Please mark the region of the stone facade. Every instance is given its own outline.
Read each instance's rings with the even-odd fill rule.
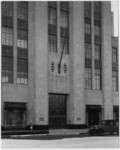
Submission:
[[[85,89],[85,56],[84,33],[84,2],[70,2],[69,19],[69,54],[63,54],[61,66],[61,74],[58,73],[58,65],[60,58],[61,53],[60,48],[60,42],[58,42],[58,53],[49,52],[48,47],[48,6],[47,2],[28,2],[28,44],[28,61],[29,59],[28,68],[28,85],[20,85],[16,83],[16,73],[17,67],[16,52],[14,48],[14,84],[2,83],[1,95],[2,103],[1,101],[2,112],[1,123],[4,127],[4,102],[22,102],[26,103],[26,125],[32,124],[41,126],[44,125],[49,125],[49,93],[59,94],[63,94],[67,95],[66,103],[66,109],[67,113],[66,118],[66,124],[71,125],[83,125],[87,124],[86,105],[100,105],[102,109],[102,119],[113,119],[113,106],[119,106],[118,91],[114,92],[112,89],[112,42],[111,38],[113,33],[113,29],[112,16],[110,2],[102,2],[102,21],[101,19],[102,27],[101,25],[102,33],[102,90],[89,90]],[[60,13],[59,9],[57,13],[58,19],[58,27],[60,27],[59,20],[60,22]],[[58,34],[57,41],[60,41],[60,30],[57,31]],[[51,70],[51,66],[53,62],[55,69],[53,73]],[[14,10],[16,13],[17,6],[16,2],[14,2]],[[64,71],[64,64],[67,68],[66,74]],[[14,41],[16,41],[16,33],[14,33]],[[92,49],[94,49],[94,43],[92,45]],[[91,65],[94,66],[94,61]],[[58,1],[58,8],[60,7]],[[94,74],[92,79],[94,81]],[[91,25],[94,25],[93,21]],[[93,43],[95,39],[92,39]],[[15,43],[13,47],[16,47]],[[91,55],[94,57],[94,54]]]

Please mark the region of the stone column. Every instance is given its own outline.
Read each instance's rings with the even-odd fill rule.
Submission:
[[[36,99],[35,93],[36,83],[35,78],[36,72],[36,68],[35,64],[36,60],[36,54],[35,47],[36,49],[35,36],[35,20],[36,22],[35,17],[35,2],[29,2],[28,5],[28,94],[27,111],[27,124],[31,124],[29,123],[35,124],[36,122],[35,104],[36,103],[35,99]]]
[[[35,105],[36,109],[36,125],[47,125],[48,123],[48,12],[47,8],[48,8],[47,2],[43,1],[45,2],[36,2],[35,5],[35,42],[36,47],[35,47],[34,51],[36,51],[36,63],[35,61],[36,73],[35,77],[36,83],[36,97],[35,101],[36,101]]]
[[[113,112],[112,95],[112,58],[111,41],[112,31],[111,14],[111,7],[110,2],[102,2],[102,82],[103,97],[104,111],[104,119],[113,119]]]
[[[14,40],[13,45],[13,63],[14,61],[13,66],[13,82],[15,86],[17,83],[17,2],[13,2],[13,12],[16,12],[12,14],[14,14],[13,17],[13,42]]]
[[[71,17],[70,22],[70,87],[69,106],[69,124],[84,124],[85,122],[85,114],[84,89],[84,72],[85,67],[84,63],[85,54],[84,41],[84,3],[82,2],[73,2],[73,5],[70,13]]]

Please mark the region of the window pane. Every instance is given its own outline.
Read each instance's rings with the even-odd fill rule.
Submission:
[[[89,43],[85,43],[85,58],[91,58],[91,44]]]
[[[96,60],[100,60],[101,58],[101,51],[100,47],[101,49],[100,45],[95,45],[95,51],[94,55],[95,53],[95,58]]]
[[[2,15],[5,16],[13,16],[13,2],[2,2]]]
[[[118,72],[116,71],[112,71],[112,83],[113,89],[114,91],[118,91]]]
[[[94,10],[96,13],[100,13],[101,9],[100,4],[100,2],[94,2]]]
[[[87,34],[91,34],[91,25],[86,23],[85,24],[85,33]]]
[[[100,36],[101,29],[99,28],[101,27],[96,26],[94,27],[95,31],[94,31],[96,36]]]
[[[85,10],[91,10],[91,2],[84,2],[85,6],[84,4],[85,7]]]
[[[58,36],[49,34],[48,37],[49,51],[50,52],[57,52],[57,37]]]
[[[86,17],[90,18],[91,14],[91,2],[84,2],[84,7],[85,17]]]
[[[13,29],[6,27],[2,27],[2,45],[7,45],[12,46],[13,44]]]
[[[99,90],[101,89],[101,70],[99,69],[95,69],[95,73],[94,84],[94,89]]]
[[[28,60],[23,58],[19,58],[21,57],[25,57],[24,56],[20,56],[24,54],[26,53],[24,53],[25,51],[24,52],[22,51],[23,54],[20,54],[19,50],[20,51],[19,49],[18,53],[18,57],[17,62],[18,60],[17,65],[17,83],[22,84],[27,84],[28,82]]]
[[[101,22],[100,21],[96,21],[95,19],[94,24],[94,32],[96,33],[93,33],[97,36],[100,36],[101,34]]]
[[[91,68],[85,68],[85,88],[87,89],[91,89],[92,88],[92,84],[91,80],[92,80]]]
[[[117,63],[117,48],[112,48],[112,61],[113,63]]]
[[[17,12],[18,18],[26,20],[28,19],[28,3],[26,2],[20,2],[16,3],[18,4],[18,14]]]
[[[48,15],[49,19],[48,17],[49,23],[49,24],[53,25],[57,25],[57,10],[54,8],[50,8],[49,6],[48,11]]]
[[[68,44],[69,46],[68,41],[68,37],[63,37],[61,36],[60,44],[61,48],[61,52],[62,51],[62,49],[64,54],[68,54],[69,52],[69,48]],[[64,51],[63,49],[64,46]]]
[[[60,21],[61,27],[67,28],[68,26],[68,12],[63,10],[61,10],[60,13]]]

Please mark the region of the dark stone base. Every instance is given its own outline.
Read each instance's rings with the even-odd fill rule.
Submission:
[[[14,131],[27,130],[31,130],[30,125],[28,125],[24,127],[6,127],[2,126],[1,129],[3,131]],[[49,126],[47,125],[33,125],[32,128],[32,130],[49,130]]]
[[[49,130],[49,126],[47,125],[33,125],[33,128],[31,129],[36,130]],[[27,127],[26,125],[26,130],[30,130],[30,125],[28,125]]]
[[[1,131],[14,131],[25,130],[25,127],[6,127],[2,126],[1,129]]]
[[[85,124],[67,124],[66,127],[68,129],[86,129],[87,127],[87,125]]]

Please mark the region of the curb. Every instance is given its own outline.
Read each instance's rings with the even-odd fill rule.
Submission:
[[[69,133],[63,134],[59,133],[55,133],[51,134],[53,133],[49,134],[50,133],[46,134],[33,134],[19,135],[10,135],[9,137],[13,138],[18,137],[24,137],[37,136],[42,136],[40,137],[45,136],[59,136],[62,135],[60,136],[72,135],[70,136],[75,135],[87,135],[89,133]]]

